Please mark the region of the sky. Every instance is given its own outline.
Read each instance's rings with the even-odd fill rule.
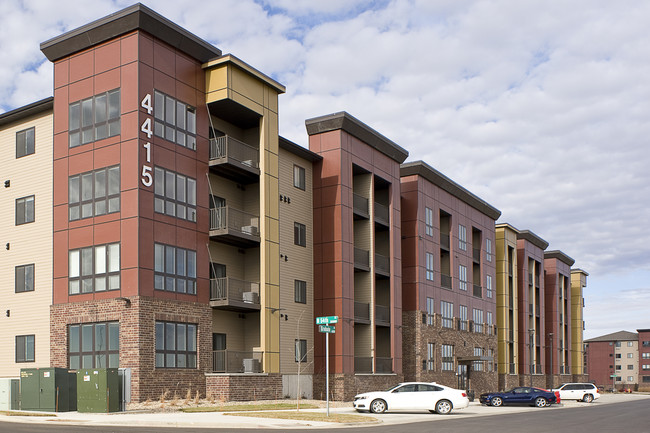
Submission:
[[[224,51],[233,54],[287,86],[287,93],[280,96],[280,135],[307,147],[304,119],[345,110],[409,151],[409,161],[423,160],[503,212],[499,221],[530,230],[550,243],[547,250],[560,250],[575,260],[575,266],[589,272],[585,294],[585,338],[650,327],[650,201],[650,2],[598,0],[490,0],[211,0],[198,3],[194,0],[149,0],[146,5]],[[52,95],[52,66],[38,49],[41,42],[131,5],[134,1],[88,0],[80,8],[77,0],[1,0],[0,5],[0,113]]]

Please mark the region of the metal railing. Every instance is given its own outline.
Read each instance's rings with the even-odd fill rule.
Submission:
[[[259,153],[258,149],[228,135],[223,136],[210,139],[210,152],[209,157],[211,161],[228,160],[226,159],[231,158],[245,165],[247,165],[253,168],[259,168]]]
[[[246,234],[259,237],[259,216],[227,206],[210,209],[210,230],[224,230],[231,229]]]
[[[354,263],[355,267],[358,267],[366,269],[370,269],[369,251],[367,250],[355,247],[354,250]]]
[[[475,333],[483,333],[484,331],[484,323],[474,322],[473,331]]]
[[[481,298],[482,296],[482,287],[479,285],[473,285],[473,296],[476,297]]]
[[[210,280],[210,300],[231,300],[258,305],[260,304],[259,297],[259,283],[236,279],[229,277],[224,277],[222,278],[215,278]]]
[[[378,373],[391,373],[392,371],[392,358],[379,357],[375,357],[375,372]]]
[[[373,361],[372,357],[359,357],[355,356],[354,361],[354,369],[355,373],[372,373],[372,361]]]
[[[440,245],[442,248],[446,248],[448,251],[450,248],[450,238],[449,234],[445,234],[441,233],[440,236]]]
[[[390,308],[386,306],[379,305],[375,305],[375,323],[390,324]]]
[[[354,319],[357,320],[370,321],[370,304],[368,303],[359,302],[355,301],[354,304]]]
[[[375,202],[374,205],[374,213],[375,221],[377,221],[385,224],[388,225],[389,221],[389,208],[381,203]]]
[[[353,210],[358,213],[367,217],[369,214],[369,199],[353,192]]]
[[[381,272],[390,273],[390,259],[387,257],[377,253],[375,255],[375,270]]]
[[[469,329],[468,320],[459,320],[458,322],[459,330],[463,331],[467,331]]]
[[[455,329],[454,328],[454,318],[452,317],[447,317],[441,316],[441,324],[443,328]]]
[[[222,350],[213,351],[212,368],[213,372],[218,373],[261,373],[263,370],[263,351],[244,351]]]
[[[450,275],[441,274],[441,287],[449,289],[451,289],[452,280]]]

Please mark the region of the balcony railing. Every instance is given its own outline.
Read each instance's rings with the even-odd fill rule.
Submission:
[[[451,289],[451,285],[452,281],[451,276],[443,274],[441,274],[441,287],[449,289]]]
[[[477,248],[474,248],[473,251],[473,261],[479,263],[480,263],[481,250]]]
[[[370,324],[370,304],[368,303],[359,302],[355,301],[354,304],[354,318],[355,322]]]
[[[355,356],[354,361],[354,368],[355,373],[372,373],[372,361],[373,361],[372,357],[359,357]]]
[[[469,322],[466,320],[459,320],[458,323],[459,330],[464,331],[468,331],[469,327]]]
[[[473,296],[476,297],[481,298],[482,296],[482,287],[479,285],[473,285]]]
[[[375,201],[374,206],[374,221],[388,226],[389,222],[389,208],[386,206]]]
[[[365,218],[369,218],[369,199],[358,194],[354,193],[353,196],[353,210],[355,215],[361,216]]]
[[[390,308],[386,306],[376,305],[375,308],[375,324],[377,325],[390,326]]]
[[[210,279],[210,304],[212,307],[236,310],[260,310],[259,289],[259,283],[253,282],[227,277]]]
[[[210,139],[210,161],[225,162],[230,159],[252,168],[259,169],[259,153],[258,149],[228,135],[223,136]]]
[[[358,269],[366,271],[370,271],[370,266],[369,251],[364,249],[354,247],[354,265],[355,269]]]
[[[375,357],[375,372],[378,373],[391,373],[392,371],[392,358],[379,357]]]
[[[375,256],[375,272],[381,274],[386,275],[386,276],[390,274],[390,261],[388,257],[376,253]]]
[[[232,240],[239,239],[245,241],[260,242],[259,229],[259,216],[227,206],[210,209],[210,226],[211,236],[225,236]]]
[[[448,250],[450,249],[450,238],[449,234],[445,234],[441,233],[440,236],[440,244],[441,248]]]
[[[263,372],[263,351],[243,351],[221,350],[213,351],[212,371],[216,373],[259,373]]]
[[[443,328],[455,329],[454,328],[454,323],[455,321],[453,317],[446,317],[442,316],[441,319],[441,324]]]

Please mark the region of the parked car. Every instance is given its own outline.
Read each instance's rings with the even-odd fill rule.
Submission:
[[[564,400],[575,400],[590,403],[595,399],[599,399],[600,395],[598,388],[592,383],[566,383],[561,385],[552,391],[558,391],[561,399]]]
[[[401,383],[386,391],[370,392],[360,394],[355,396],[353,404],[357,411],[368,411],[374,413],[382,413],[386,411],[392,411],[407,410],[411,411],[426,410],[440,414],[448,414],[454,409],[462,409],[468,407],[469,403],[466,391],[452,388],[435,383],[413,382]]]
[[[538,388],[532,387],[516,387],[510,390],[501,392],[492,392],[482,394],[479,399],[481,404],[489,405],[497,407],[506,404],[527,404],[539,407],[545,407],[558,402],[557,395],[553,392]]]

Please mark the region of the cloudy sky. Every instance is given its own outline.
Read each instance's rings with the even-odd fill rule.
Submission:
[[[589,272],[585,309],[587,338],[621,330],[650,328],[650,164],[650,2],[598,0],[483,1],[455,0],[211,0],[198,3],[194,0],[153,0],[144,3],[214,45],[235,55],[287,86],[287,93],[281,96],[281,134],[306,147],[305,119],[344,109],[410,151],[409,160],[424,160],[502,211],[501,221],[532,231],[577,261],[574,265]],[[0,113],[52,95],[52,67],[39,50],[39,43],[132,4],[132,1],[88,0],[81,8],[76,0],[7,0],[0,2]]]

